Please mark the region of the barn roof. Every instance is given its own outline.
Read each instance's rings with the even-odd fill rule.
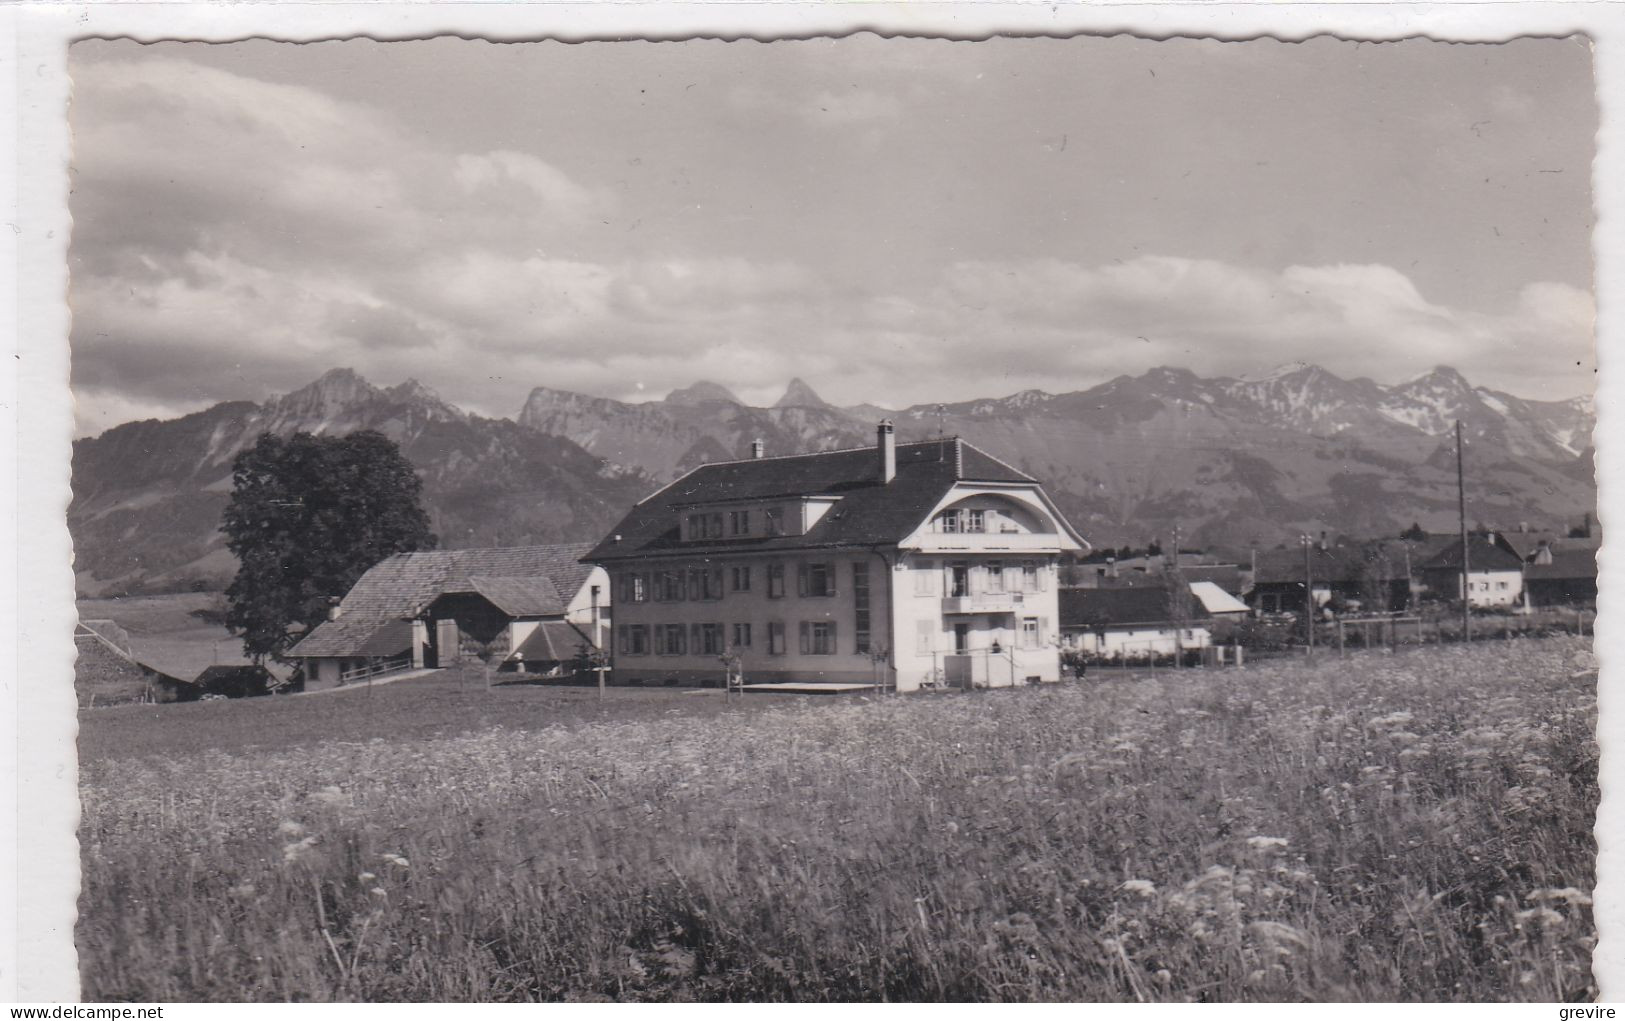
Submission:
[[[1523,568],[1527,580],[1557,580],[1596,579],[1598,572],[1595,548],[1572,548],[1568,549],[1552,549],[1550,564],[1528,564]]]
[[[1165,586],[1153,587],[1111,588],[1062,588],[1058,594],[1060,626],[1064,628],[1079,628],[1123,626],[1134,624],[1166,625],[1170,623],[1169,604],[1169,591]],[[1191,598],[1189,619],[1193,621],[1206,619],[1211,616],[1199,599]]]
[[[592,645],[590,639],[574,625],[564,621],[542,621],[531,633],[510,658],[536,662],[564,662],[575,658],[583,645]]]
[[[368,570],[342,599],[337,618],[323,622],[289,651],[291,657],[331,657],[375,655],[366,651],[381,626],[413,618],[450,583],[461,584],[473,577],[500,579],[546,578],[557,593],[576,594],[587,581],[593,567],[580,561],[590,543],[501,548],[423,551],[393,555]]]
[[[707,552],[868,546],[899,541],[911,533],[958,481],[1034,484],[1038,481],[958,438],[896,444],[896,475],[889,483],[879,480],[876,446],[701,465],[635,506],[589,554],[588,560],[604,562],[668,553],[703,554]],[[746,537],[712,542],[680,542],[679,517],[686,508],[724,502],[819,496],[837,497],[841,502],[803,535]]]
[[[473,593],[483,597],[499,610],[511,617],[562,615],[567,607],[558,590],[550,579],[543,577],[509,577],[482,575],[474,575],[466,578],[450,581],[441,588],[440,595]]]

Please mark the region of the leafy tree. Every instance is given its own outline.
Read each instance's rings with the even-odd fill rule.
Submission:
[[[282,655],[299,634],[324,620],[334,598],[343,596],[366,569],[394,553],[433,548],[437,542],[420,502],[422,483],[395,443],[371,430],[331,438],[299,432],[287,438],[266,434],[236,457],[233,467],[233,493],[221,522],[228,548],[239,560],[239,571],[227,590],[226,626],[243,638],[244,652],[258,662]]]
[[[1427,540],[1427,534],[1416,521],[1409,528],[1400,533],[1399,539],[1410,541],[1419,542]]]

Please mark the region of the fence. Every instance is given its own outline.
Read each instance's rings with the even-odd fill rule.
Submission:
[[[379,659],[368,659],[362,665],[341,671],[339,675],[339,684],[343,686],[374,677],[407,669],[413,664],[410,652],[394,657]]]

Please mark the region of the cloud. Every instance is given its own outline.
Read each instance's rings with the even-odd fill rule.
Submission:
[[[125,415],[157,414],[292,389],[341,364],[385,384],[414,375],[470,409],[511,416],[536,384],[633,399],[712,377],[746,395],[776,395],[791,376],[802,376],[830,400],[894,405],[962,399],[1033,387],[1073,390],[1164,363],[1233,376],[1301,358],[1340,373],[1395,381],[1441,363],[1458,365],[1472,380],[1527,396],[1567,396],[1589,390],[1593,307],[1588,293],[1562,283],[1531,281],[1498,311],[1468,310],[1431,297],[1406,272],[1374,260],[1266,266],[1168,251],[1119,260],[1045,255],[1064,246],[1004,228],[980,233],[915,212],[886,225],[842,219],[844,202],[883,215],[858,178],[803,178],[785,200],[796,216],[745,203],[689,201],[696,189],[737,169],[733,160],[590,160],[552,134],[453,139],[411,129],[386,109],[331,97],[308,85],[278,84],[157,55],[75,62],[72,282],[74,379],[82,430],[100,430]],[[791,125],[794,143],[822,155],[829,136],[805,129],[805,116],[881,138],[917,95],[819,80],[817,87],[726,101],[725,117]],[[731,189],[770,172],[725,177]],[[984,199],[997,217],[1009,196]]]
[[[474,193],[487,189],[502,189],[504,185],[517,185],[526,190],[533,201],[538,201],[548,210],[565,216],[578,217],[588,215],[597,207],[607,207],[611,204],[608,196],[578,184],[561,171],[535,156],[514,151],[500,150],[481,155],[465,154],[457,156],[454,179],[465,192]]]

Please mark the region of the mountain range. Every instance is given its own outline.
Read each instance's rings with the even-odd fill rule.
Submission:
[[[1069,394],[1029,390],[1004,397],[896,409],[832,406],[798,378],[772,407],[751,407],[718,384],[701,381],[651,402],[631,403],[543,387],[534,388],[515,420],[479,417],[449,404],[415,381],[380,389],[347,369],[334,369],[301,390],[260,403],[227,402],[175,420],[128,423],[73,445],[73,496],[68,515],[80,591],[91,594],[223,585],[235,569],[217,526],[230,492],[232,458],[262,432],[338,433],[372,427],[395,439],[425,479],[424,501],[445,547],[596,540],[634,502],[677,474],[703,462],[745,457],[758,439],[770,455],[870,444],[879,417],[895,419],[900,441],[956,434],[1039,478],[1084,535],[1098,545],[1141,544],[1179,532],[1182,545],[1267,548],[1307,530],[1362,536],[1394,534],[1413,522],[1444,532],[1456,519],[1454,424],[1463,422],[1469,518],[1498,527],[1566,528],[1596,507],[1590,400],[1532,401],[1474,385],[1446,366],[1396,386],[1340,378],[1314,365],[1295,364],[1254,378],[1203,378],[1183,369],[1160,368]]]

